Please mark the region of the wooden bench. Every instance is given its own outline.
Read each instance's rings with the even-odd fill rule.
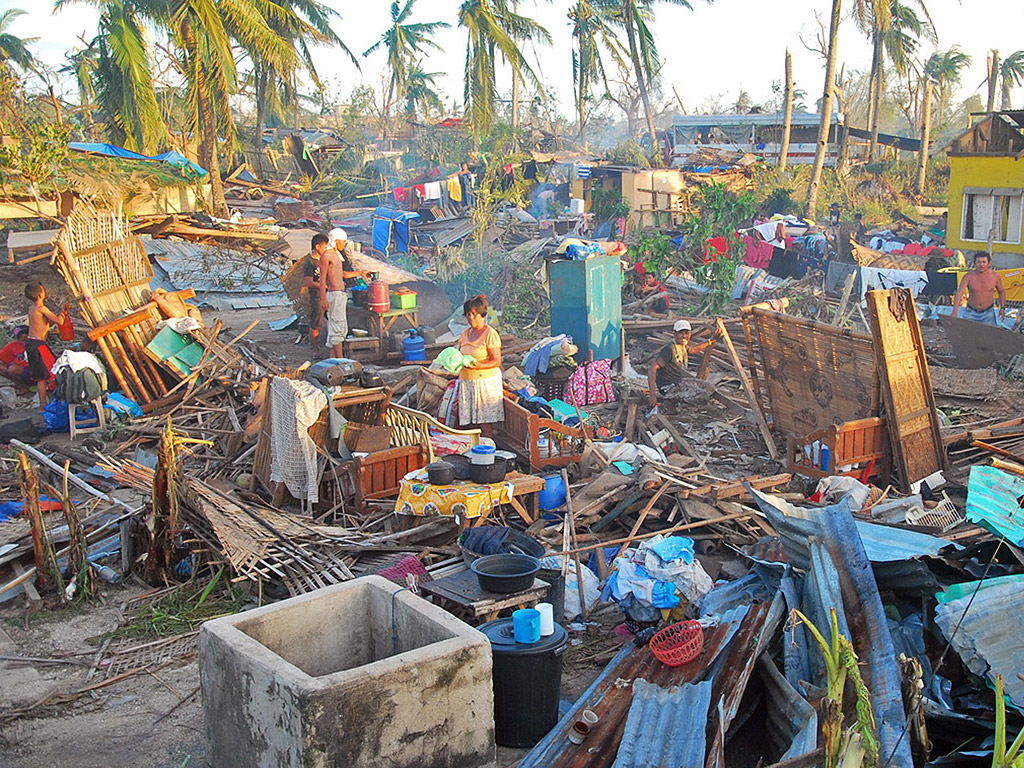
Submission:
[[[791,472],[817,478],[838,475],[861,477],[870,465],[869,477],[880,477],[883,484],[887,484],[891,467],[891,454],[888,434],[884,418],[872,417],[830,426],[812,433],[800,439],[790,439],[788,446],[788,467]],[[827,447],[829,454],[827,471],[813,461],[815,441],[819,443],[819,457],[821,449]],[[810,460],[805,453],[804,446],[812,446]],[[837,471],[837,467],[852,466],[851,470],[843,472]]]
[[[542,471],[546,469],[563,467],[570,463],[581,459],[584,445],[584,433],[582,428],[568,427],[554,420],[541,417],[529,411],[506,396],[504,403],[504,421],[495,425],[495,440],[500,447],[513,452],[529,464],[531,471]],[[546,441],[541,440],[541,431],[546,432]]]

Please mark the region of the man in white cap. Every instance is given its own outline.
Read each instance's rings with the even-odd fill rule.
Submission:
[[[712,340],[691,348],[689,344],[692,331],[689,321],[681,319],[675,322],[673,326],[674,341],[664,346],[659,352],[651,366],[649,373],[649,401],[652,406],[657,406],[659,393],[675,384],[683,381],[687,374],[686,370],[689,352],[697,353],[702,351],[712,344]]]
[[[350,250],[347,234],[343,229],[335,228],[328,233],[328,248],[322,255],[320,261],[320,287],[322,306],[326,308],[327,316],[327,343],[331,348],[334,357],[343,357],[343,342],[348,334],[347,309],[347,289],[359,276],[369,276],[368,272],[355,271],[350,259]]]

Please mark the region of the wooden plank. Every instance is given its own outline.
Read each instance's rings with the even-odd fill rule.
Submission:
[[[776,459],[779,455],[770,429],[761,410],[760,402],[753,389],[751,382],[741,361],[726,327],[721,318],[717,318],[716,322],[718,330],[725,344],[737,372],[758,426],[771,458]]]
[[[912,295],[908,289],[898,288],[886,291],[869,291],[866,295],[869,321],[875,344],[877,364],[893,456],[901,490],[909,494],[911,484],[945,467],[945,456],[928,365]]]

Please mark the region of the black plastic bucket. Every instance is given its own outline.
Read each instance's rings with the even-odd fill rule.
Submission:
[[[491,641],[493,657],[493,673],[495,740],[498,745],[512,747],[533,747],[554,727],[558,720],[562,669],[564,654],[568,644],[568,632],[557,623],[553,634],[531,644],[517,643],[514,638],[512,618],[506,618],[485,623],[478,628]]]

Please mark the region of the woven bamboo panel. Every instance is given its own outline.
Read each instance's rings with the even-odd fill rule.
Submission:
[[[864,334],[755,307],[751,314],[757,335],[760,358],[759,382],[766,388],[773,418],[773,426],[787,436],[799,437],[828,426],[880,415],[880,389],[871,337]]]
[[[946,462],[927,361],[913,299],[909,291],[904,288],[884,291],[868,291],[865,296],[868,308],[868,315],[879,356],[879,369],[888,427],[901,489],[909,493],[911,484],[943,468]]]
[[[72,211],[58,238],[55,259],[56,266],[79,301],[83,316],[94,328],[139,307],[148,298],[149,286],[153,273],[147,256],[138,237],[132,234],[126,219],[106,210],[98,211],[86,203],[79,203]]]

